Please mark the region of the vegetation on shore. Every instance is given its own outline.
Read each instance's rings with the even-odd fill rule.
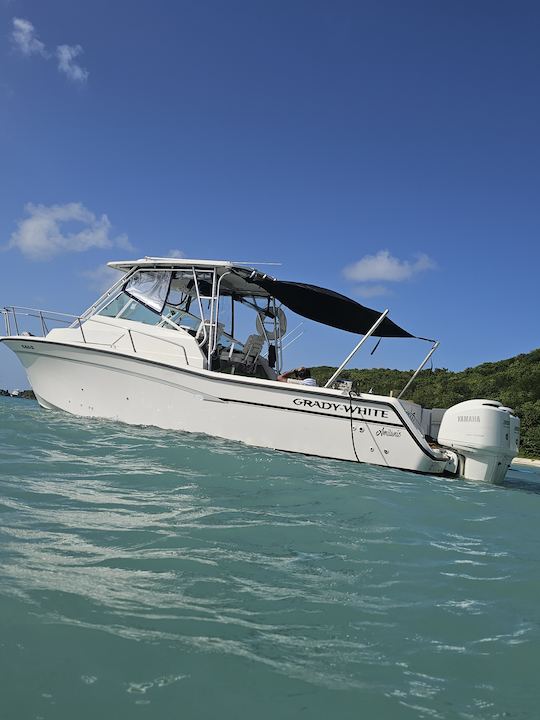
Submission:
[[[35,400],[35,393],[31,390],[12,391],[12,392],[6,390],[0,389],[0,396],[14,397],[18,398]]]
[[[484,364],[458,372],[452,372],[446,369],[422,370],[404,397],[427,408],[447,408],[459,402],[474,398],[486,398],[499,401],[513,409],[521,419],[521,435],[520,456],[540,459],[540,348],[526,354],[522,354],[506,360]],[[344,371],[340,378],[352,380],[354,392],[367,392],[372,389],[374,393],[383,395],[398,394],[412,375],[412,371],[402,371],[386,369],[354,369]],[[323,366],[310,369],[313,375],[322,386],[336,369]]]

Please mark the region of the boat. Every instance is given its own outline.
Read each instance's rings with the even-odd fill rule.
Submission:
[[[500,483],[519,448],[519,420],[511,409],[490,399],[471,399],[447,409],[425,409],[406,400],[405,394],[440,343],[420,337],[432,346],[402,391],[395,396],[353,391],[351,383],[341,379],[344,368],[369,338],[417,338],[388,318],[388,309],[380,313],[336,292],[306,283],[280,280],[247,264],[227,261],[146,257],[137,260],[109,262],[109,266],[120,272],[118,280],[82,315],[74,316],[29,308],[4,307],[5,335],[0,338],[20,359],[40,406],[80,416],[210,435],[265,448],[424,473]],[[292,335],[287,330],[287,312],[360,336],[359,341],[322,388],[285,374],[283,356]]]

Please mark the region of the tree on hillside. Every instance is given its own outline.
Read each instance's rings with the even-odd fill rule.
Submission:
[[[506,406],[513,408],[521,419],[521,441],[520,454],[531,457],[540,457],[540,348],[531,352],[497,362],[487,363],[459,372],[453,372],[443,368],[422,371],[408,390],[405,398],[429,408],[437,407],[447,408],[457,403],[474,398],[486,398],[499,401]],[[381,395],[398,394],[414,372],[378,368],[361,370],[357,369],[345,370],[340,378],[353,380],[353,390],[358,393],[372,391]],[[320,385],[324,385],[336,368],[323,366],[312,369],[312,373]]]

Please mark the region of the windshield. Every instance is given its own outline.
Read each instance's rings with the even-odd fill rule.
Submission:
[[[165,327],[178,327],[196,333],[204,319],[210,317],[212,293],[212,273],[205,271],[194,273],[192,269],[178,272],[164,271],[137,271],[131,276],[122,289],[97,310],[96,314],[100,316],[134,321],[152,325],[161,325]],[[204,326],[199,335],[205,338]]]
[[[151,325],[157,325],[161,320],[161,315],[155,311],[129,296],[124,292],[122,292],[98,312],[98,315],[111,318],[121,318]]]
[[[177,270],[138,270],[130,276],[114,296],[108,298],[95,312],[96,316],[126,320],[169,329],[184,330],[194,337],[210,359],[213,354],[227,352],[229,357],[243,348],[247,338],[258,338],[261,345],[273,343],[279,347],[286,327],[283,317],[275,315],[268,299],[244,294],[236,294],[224,286],[213,271],[194,267]]]

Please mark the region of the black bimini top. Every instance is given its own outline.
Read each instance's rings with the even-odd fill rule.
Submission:
[[[267,276],[258,276],[248,280],[261,287],[291,310],[297,314],[320,323],[357,334],[366,334],[375,323],[382,313],[366,307],[347,297],[331,290],[313,285],[301,283],[275,280]],[[373,336],[382,337],[411,338],[415,337],[386,317],[374,332]]]
[[[366,334],[382,314],[378,311],[368,308],[345,296],[332,290],[309,284],[278,280],[251,267],[242,267],[242,264],[224,261],[196,260],[147,257],[136,261],[111,262],[109,266],[126,272],[139,270],[144,271],[164,271],[204,272],[217,271],[220,281],[220,294],[236,297],[274,297],[288,308],[299,315],[317,322],[356,334]],[[386,316],[372,335],[379,337],[412,338],[417,337],[397,325]],[[199,279],[198,284],[204,295],[212,295],[212,284],[209,280]]]

